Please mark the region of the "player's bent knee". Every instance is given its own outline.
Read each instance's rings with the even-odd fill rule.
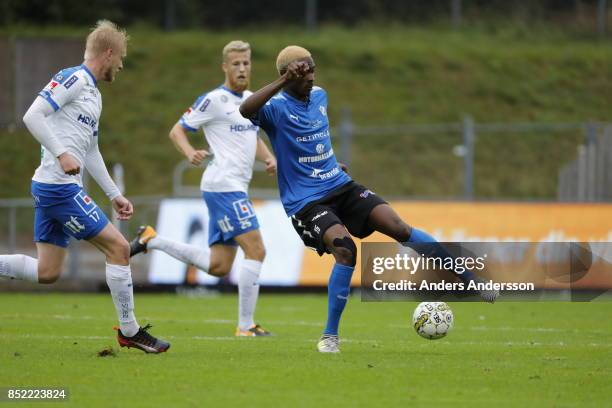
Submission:
[[[394,214],[385,221],[387,233],[386,234],[390,236],[399,242],[406,242],[410,237],[411,232],[412,228],[399,217],[395,214]]]
[[[61,267],[39,267],[38,272],[38,282],[42,284],[51,284],[56,282],[59,278],[61,274]]]
[[[259,253],[257,258],[256,258],[258,261],[263,262],[265,259],[266,255],[266,251],[264,247],[262,247],[260,252]]]
[[[54,283],[59,279],[59,275],[54,276],[50,276],[46,277],[41,275],[39,275],[38,279],[38,283],[43,284],[52,284]]]
[[[342,238],[338,238],[334,239],[333,244],[332,253],[335,258],[337,263],[349,266],[355,266],[356,262],[357,252],[357,248],[353,240],[349,237],[346,236]]]
[[[118,239],[112,244],[110,253],[108,257],[112,264],[124,264],[126,265],[129,264],[129,255],[130,251],[129,244],[125,238],[121,237],[122,238]]]
[[[222,277],[226,275],[230,272],[232,264],[228,264],[220,262],[216,262],[218,263],[211,263],[208,273],[216,277]]]
[[[405,242],[409,240],[411,233],[412,229],[409,225],[404,222],[400,220],[401,222],[399,226],[398,224],[397,230],[396,237],[393,237],[399,242]]]
[[[257,260],[255,261],[263,262],[265,258],[266,254],[266,252],[265,248],[262,243],[261,245],[257,245],[252,248],[249,249],[245,254],[245,258],[248,259]]]

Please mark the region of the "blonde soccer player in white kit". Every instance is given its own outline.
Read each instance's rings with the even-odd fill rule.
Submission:
[[[222,68],[225,74],[225,81],[223,85],[200,96],[170,131],[170,138],[177,149],[194,165],[199,166],[208,155],[213,156],[202,177],[201,191],[209,213],[209,249],[170,240],[158,235],[151,226],[143,226],[139,229],[138,236],[130,243],[132,256],[150,249],[160,250],[181,261],[194,266],[214,276],[221,277],[229,274],[239,245],[245,255],[238,279],[239,302],[238,325],[235,336],[267,336],[271,334],[254,321],[254,313],[259,291],[258,281],[265,255],[265,251],[256,215],[247,193],[255,159],[263,161],[269,174],[276,174],[276,160],[263,141],[257,136],[258,128],[239,114],[238,107],[252,93],[248,90],[251,68],[251,49],[248,43],[241,41],[233,41],[224,46]],[[195,149],[188,140],[187,132],[196,132],[201,128],[210,147],[210,151]]]
[[[33,258],[22,254],[0,255],[0,277],[50,284],[56,281],[61,273],[70,237],[87,240],[100,250],[106,256],[106,280],[114,302],[119,322],[117,338],[121,347],[134,347],[149,353],[167,352],[170,344],[147,333],[150,326],[140,327],[135,319],[132,281],[129,260],[129,244],[82,188],[82,171],[86,168],[108,197],[120,220],[130,219],[134,207],[121,193],[109,175],[98,147],[98,128],[102,107],[102,100],[97,85],[98,81],[114,82],[115,76],[122,68],[127,49],[127,34],[110,21],[101,20],[87,38],[83,65],[61,70],[38,95],[22,119],[30,132],[42,146],[42,160],[32,179],[31,189],[35,207],[34,234],[38,258]]]

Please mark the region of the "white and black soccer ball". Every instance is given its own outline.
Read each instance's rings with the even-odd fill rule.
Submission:
[[[443,302],[422,302],[415,309],[412,320],[413,326],[419,335],[427,339],[438,339],[444,337],[452,329],[454,321],[454,316],[449,306]]]

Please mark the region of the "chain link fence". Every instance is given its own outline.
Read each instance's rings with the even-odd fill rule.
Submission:
[[[334,142],[339,160],[347,163],[354,178],[376,189],[389,177],[389,172],[378,172],[368,166],[368,157],[374,154],[386,155],[389,167],[394,169],[398,176],[392,180],[394,187],[420,179],[431,180],[437,178],[446,182],[448,195],[444,197],[431,197],[425,187],[412,195],[399,195],[386,191],[382,192],[387,199],[426,198],[465,200],[481,200],[498,199],[498,190],[509,185],[515,185],[516,196],[502,197],[503,200],[612,201],[612,125],[582,123],[478,123],[467,117],[463,122],[440,124],[406,125],[366,127],[354,126],[348,113],[339,127],[332,132],[337,138]],[[31,198],[0,199],[0,252],[11,253],[22,247],[34,248],[31,242],[33,213]],[[159,203],[164,196],[130,197],[137,209],[132,221],[120,224],[122,231],[127,235],[141,224],[155,222]],[[188,184],[184,176],[189,171],[201,174],[202,168],[196,168],[183,161],[174,168],[173,197],[200,197],[199,184]],[[279,197],[276,188],[251,189],[251,196],[256,199],[273,199]],[[444,154],[433,157],[421,157],[418,147],[433,144]],[[549,181],[544,192],[541,185],[532,185],[531,181],[536,173],[542,173]],[[522,138],[535,138],[537,149],[520,143]],[[486,151],[500,152],[496,155],[480,155],[478,151],[486,146]],[[255,177],[264,177],[264,166],[257,166]],[[357,138],[372,139],[372,147],[367,143],[354,143]],[[107,214],[111,213],[110,203],[100,203]],[[501,169],[494,178],[490,173],[493,168]]]
[[[390,198],[412,198],[464,200],[530,200],[549,201],[558,199],[571,201],[586,200],[581,196],[558,195],[558,182],[562,167],[576,159],[576,151],[585,143],[591,143],[591,149],[604,158],[605,147],[603,140],[594,145],[588,140],[595,140],[593,135],[610,125],[603,123],[540,123],[534,122],[516,123],[480,123],[466,115],[462,122],[412,125],[356,126],[351,122],[350,113],[346,110],[339,127],[331,131],[335,138],[334,145],[338,159],[348,164],[355,179],[373,188]],[[590,188],[603,191],[611,182],[602,175],[612,174],[612,164],[601,159],[597,168],[601,176],[582,181],[598,186]],[[385,169],[372,168],[370,162],[385,163]],[[598,195],[588,200],[609,200],[610,196]]]
[[[591,126],[585,143],[578,147],[577,158],[563,167],[559,172],[558,191],[558,201],[584,201],[588,202],[605,201],[612,201],[612,126]]]

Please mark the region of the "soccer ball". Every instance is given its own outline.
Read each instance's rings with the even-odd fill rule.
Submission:
[[[446,303],[442,302],[422,302],[415,309],[412,322],[417,333],[421,336],[428,339],[438,339],[444,337],[453,326],[454,318],[452,311]]]

